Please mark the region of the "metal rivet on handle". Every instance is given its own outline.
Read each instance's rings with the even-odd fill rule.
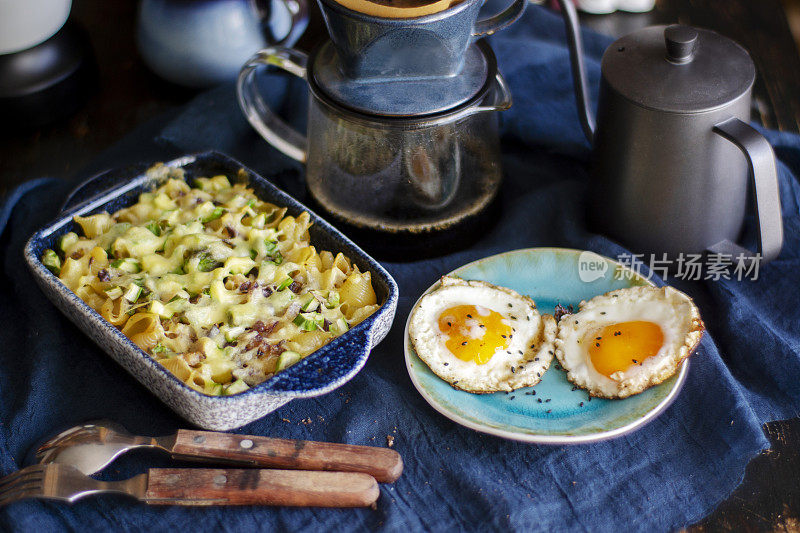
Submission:
[[[245,439],[239,442],[241,448],[248,449],[252,448],[254,444],[252,440],[248,439]]]
[[[180,478],[179,475],[175,474],[170,474],[165,477],[165,482],[169,484],[174,484],[178,482]]]
[[[205,437],[202,435],[198,435],[193,438],[194,443],[199,444],[205,442]]]
[[[218,485],[222,485],[226,483],[228,478],[224,475],[220,474],[221,475],[218,475],[213,478],[213,482]]]

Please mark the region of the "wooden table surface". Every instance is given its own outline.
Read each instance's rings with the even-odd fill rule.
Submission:
[[[88,31],[100,69],[100,87],[83,108],[70,118],[32,132],[0,131],[0,193],[17,183],[36,176],[49,175],[67,177],[78,171],[99,153],[137,126],[189,101],[196,92],[166,84],[148,71],[137,55],[134,44],[135,1],[74,0],[72,19]],[[759,77],[755,90],[756,111],[754,117],[770,128],[800,133],[800,59],[779,0],[659,0],[655,11],[643,14],[617,14],[606,16],[582,16],[582,23],[608,35],[622,35],[645,25],[679,22],[713,29],[736,40],[750,50],[758,69]],[[747,468],[743,484],[708,517],[691,527],[689,531],[800,531],[800,417],[788,421],[766,424],[765,430],[772,443],[772,449],[753,460]],[[298,47],[307,49],[324,34],[316,6],[312,6],[312,24]]]

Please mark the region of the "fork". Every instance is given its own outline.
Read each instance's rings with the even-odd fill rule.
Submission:
[[[0,479],[0,507],[24,499],[33,498],[65,501],[71,503],[89,495],[111,493],[130,495],[147,504],[200,506],[221,505],[258,505],[344,507],[360,507],[372,505],[378,499],[379,491],[375,478],[363,473],[260,469],[154,469],[126,480],[109,482],[99,481],[84,475],[74,467],[63,464],[33,465]]]

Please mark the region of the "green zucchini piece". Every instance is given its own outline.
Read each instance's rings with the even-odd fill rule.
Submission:
[[[159,225],[156,221],[150,221],[144,226],[155,235],[160,237],[161,235],[161,228]]]
[[[111,300],[119,298],[124,295],[123,294],[123,288],[118,286],[111,289],[108,289],[104,291]]]
[[[296,363],[302,359],[302,357],[299,353],[292,351],[284,351],[279,357],[277,363],[276,371],[284,370],[286,368]]]
[[[214,220],[221,218],[225,210],[221,207],[216,207],[210,214],[206,216],[201,218],[201,222],[205,224]]]
[[[197,270],[201,272],[209,272],[223,265],[208,254],[204,254],[200,259],[198,263]]]
[[[141,272],[141,264],[136,259],[130,258],[120,258],[122,259],[117,259],[111,262],[110,266],[128,273],[137,273]]]
[[[124,298],[131,303],[136,302],[140,296],[142,292],[142,287],[134,283],[131,283],[128,288],[124,295]]]
[[[310,299],[302,305],[301,310],[304,312],[311,312],[316,311],[319,307],[319,302],[313,296],[309,294]]]
[[[225,389],[224,393],[227,395],[231,395],[246,391],[250,388],[243,379],[238,379],[232,383]]]
[[[330,291],[327,299],[326,306],[328,309],[332,309],[340,305],[340,294],[336,291]]]
[[[345,333],[345,332],[349,330],[349,326],[347,322],[344,318],[339,318],[331,325],[330,329],[333,333],[337,335],[341,335]]]
[[[148,306],[148,311],[155,314],[159,315],[160,317],[168,319],[172,317],[175,312],[157,300],[151,300]]]
[[[241,326],[236,327],[232,327],[226,330],[224,334],[225,340],[231,343],[236,342],[237,338],[245,331],[245,327]]]
[[[55,275],[58,276],[62,265],[61,260],[54,250],[46,249],[43,253],[42,257],[42,261],[43,265]]]
[[[74,243],[78,242],[79,238],[77,234],[73,232],[69,232],[61,237],[59,240],[59,248],[62,252],[66,252],[66,249],[73,245]]]

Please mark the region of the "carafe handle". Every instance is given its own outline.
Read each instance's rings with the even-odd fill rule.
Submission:
[[[501,12],[488,18],[477,21],[472,35],[473,39],[477,39],[490,36],[496,32],[503,29],[517,21],[523,14],[527,6],[528,0],[515,0],[511,5]]]
[[[259,93],[255,79],[256,70],[264,66],[275,66],[305,80],[308,55],[295,50],[281,47],[269,47],[258,52],[245,63],[239,74],[237,82],[237,93],[240,106],[251,125],[256,129],[268,143],[286,155],[305,164],[307,153],[307,137],[287,124],[270,110]]]
[[[734,144],[742,151],[747,159],[754,200],[758,230],[758,251],[761,257],[761,261],[765,263],[777,258],[781,250],[783,242],[783,230],[777,170],[774,153],[768,141],[756,130],[747,123],[733,117],[716,125],[713,131]],[[709,248],[711,252],[728,254],[735,258],[741,254],[744,257],[754,257],[753,252],[731,241],[725,240]]]

